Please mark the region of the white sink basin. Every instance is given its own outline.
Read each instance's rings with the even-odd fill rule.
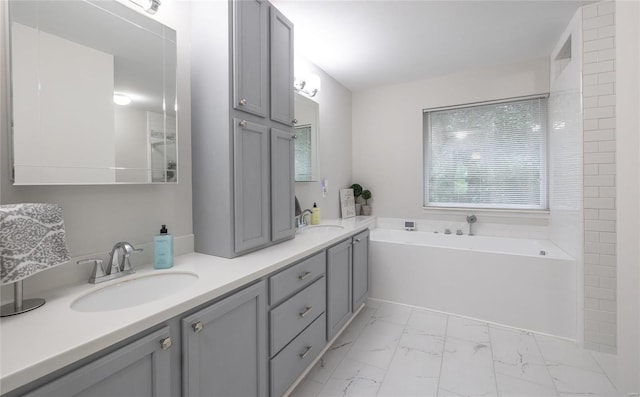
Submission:
[[[311,226],[306,226],[301,229],[297,229],[299,234],[328,234],[337,232],[343,230],[344,228],[343,226],[335,225],[309,225]]]
[[[71,303],[71,309],[81,312],[96,312],[116,310],[136,306],[169,296],[182,290],[194,284],[199,279],[196,274],[188,272],[172,272],[162,273],[158,272],[124,280],[93,291],[78,298]]]

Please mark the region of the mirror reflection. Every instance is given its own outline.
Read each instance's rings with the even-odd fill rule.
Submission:
[[[177,182],[176,32],[171,29],[114,1],[9,1],[9,27],[10,31],[14,185],[66,184],[157,183]]]
[[[295,94],[294,110],[297,123],[295,127],[296,140],[295,141],[295,182],[319,181],[318,139],[319,127],[319,107],[318,103],[298,93]]]

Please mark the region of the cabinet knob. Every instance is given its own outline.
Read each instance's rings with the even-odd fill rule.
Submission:
[[[304,352],[299,354],[299,357],[302,359],[304,359],[312,349],[312,346],[310,345],[308,346],[307,346]]]
[[[201,322],[197,322],[192,324],[192,327],[195,333],[198,333],[202,331],[204,327],[203,323]]]
[[[239,124],[241,127],[245,127],[247,125],[247,121],[245,120],[241,120],[239,123]]]
[[[301,317],[305,317],[312,309],[312,306],[307,306],[303,311],[299,313],[300,318]]]
[[[294,140],[298,138],[298,136],[294,134],[292,138],[293,140],[294,138]]]
[[[355,238],[353,242],[351,243],[354,245],[360,242],[360,239],[359,238]]]
[[[172,346],[172,341],[170,337],[168,337],[161,340],[160,341],[161,349],[166,351],[167,350]]]
[[[294,125],[298,123],[298,120],[294,118],[292,121],[292,125],[293,123]]]
[[[309,277],[312,273],[308,271],[306,271],[298,276],[299,280],[304,280]]]
[[[239,105],[244,106],[247,104],[247,100],[243,98],[244,99],[242,99],[239,101]]]

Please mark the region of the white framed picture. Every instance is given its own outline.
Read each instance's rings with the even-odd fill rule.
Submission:
[[[340,198],[341,214],[342,218],[350,218],[356,216],[355,207],[355,199],[353,189],[350,188],[346,189],[339,189]]]

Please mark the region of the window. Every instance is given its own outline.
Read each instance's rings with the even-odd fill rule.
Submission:
[[[506,209],[547,209],[546,170],[547,96],[538,96],[443,108],[424,110],[424,143],[425,147],[424,172],[424,206],[443,207],[460,207]]]

